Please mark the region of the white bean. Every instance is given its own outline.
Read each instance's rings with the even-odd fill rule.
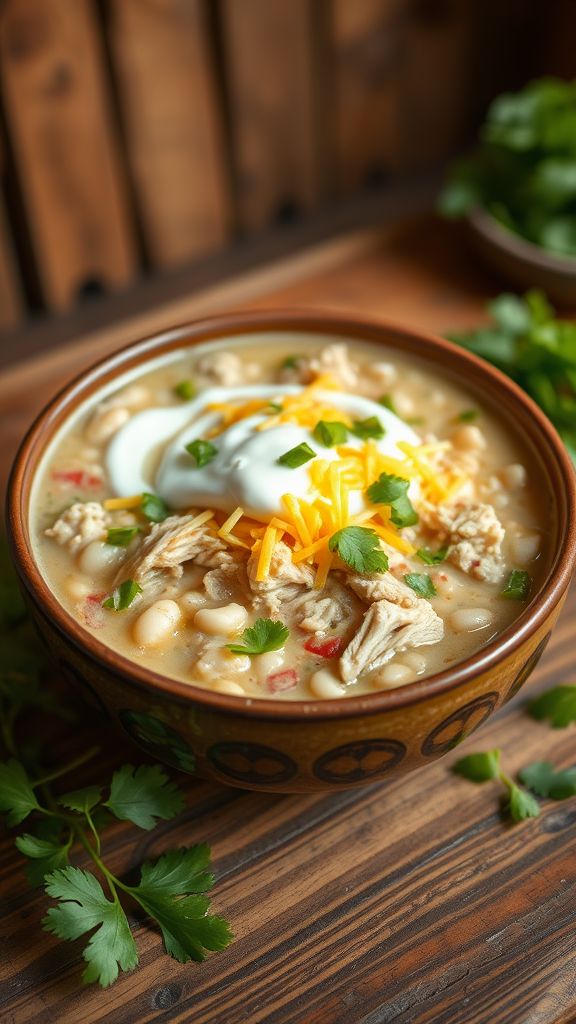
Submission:
[[[227,680],[216,680],[212,685],[212,690],[218,693],[241,696],[245,696],[245,690],[241,685],[235,682]]]
[[[509,504],[510,500],[508,495],[501,492],[494,495],[492,499],[492,503],[495,508],[501,509],[507,507]]]
[[[511,556],[513,561],[522,565],[534,560],[539,552],[540,544],[540,537],[538,533],[514,534],[510,539],[510,548]]]
[[[452,435],[452,441],[455,447],[464,451],[470,451],[482,449],[486,448],[486,441],[482,432],[477,426],[468,424],[458,428]]]
[[[116,406],[110,407],[106,405],[95,411],[85,430],[85,436],[88,441],[93,444],[100,444],[106,441],[124,425],[130,417],[130,411],[126,408]]]
[[[403,686],[413,681],[416,673],[413,668],[406,664],[399,663],[388,664],[376,672],[372,677],[373,685],[378,689],[390,689]]]
[[[486,628],[491,625],[493,618],[492,614],[488,609],[482,608],[462,608],[453,612],[450,616],[450,624],[453,630],[458,633],[471,632]]]
[[[454,593],[456,586],[454,579],[445,572],[441,571],[434,574],[433,573],[432,580],[440,597],[446,599],[450,599]]]
[[[252,665],[259,682],[264,682],[269,674],[280,668],[284,663],[284,649],[263,653],[252,658]]]
[[[314,696],[324,699],[340,698],[345,696],[345,689],[341,682],[326,669],[321,669],[311,675],[308,681],[309,688]]]
[[[69,575],[65,581],[65,588],[70,596],[75,599],[81,599],[87,597],[93,589],[90,584],[78,577]]]
[[[522,464],[514,463],[503,468],[499,475],[502,482],[507,489],[517,489],[525,487],[527,480],[527,470]]]
[[[205,651],[194,665],[194,672],[205,679],[213,680],[216,675],[234,675],[243,674],[251,669],[251,658],[246,655],[234,655],[225,648],[221,647],[212,647]]]
[[[172,636],[181,616],[180,608],[176,602],[168,599],[153,602],[137,619],[134,624],[133,631],[135,642],[141,647],[152,647],[160,645]]]
[[[248,620],[248,613],[245,607],[235,603],[212,609],[204,608],[199,610],[194,617],[194,625],[203,632],[213,635],[231,636],[244,628]]]
[[[427,669],[427,660],[423,655],[412,651],[408,651],[402,654],[403,663],[409,666],[417,675],[421,675],[425,673]]]
[[[106,543],[100,540],[94,540],[85,546],[78,557],[78,564],[81,570],[88,575],[93,576],[105,574],[122,562],[126,554],[126,549]]]
[[[193,619],[197,611],[207,603],[207,597],[203,594],[193,590],[191,590],[182,594],[179,599],[182,610],[186,617]]]
[[[130,408],[135,408],[140,407],[148,403],[151,398],[150,390],[142,385],[134,384],[126,387],[119,392],[109,400],[110,405],[119,406],[126,406]]]

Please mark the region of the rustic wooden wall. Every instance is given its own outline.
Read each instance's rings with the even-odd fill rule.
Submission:
[[[2,0],[0,14],[0,330],[9,330],[32,313],[63,312],[96,295],[124,288],[146,274],[193,263],[243,238],[372,188],[387,188],[408,171],[445,161],[469,139],[486,101],[505,86],[516,86],[541,69],[570,73],[565,24],[574,22],[571,0],[560,0],[554,8],[514,0],[364,0]]]

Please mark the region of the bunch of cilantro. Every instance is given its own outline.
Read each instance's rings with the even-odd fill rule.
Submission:
[[[125,908],[137,906],[160,928],[166,952],[180,962],[203,961],[207,950],[223,950],[232,939],[227,921],[208,913],[210,902],[207,895],[215,879],[209,871],[210,848],[205,844],[170,850],[154,861],[142,863],[138,880],[130,885],[110,869],[103,847],[103,831],[114,818],[129,822],[146,831],[178,814],[184,806],[184,796],[159,765],[121,766],[108,782],[100,781],[80,789],[67,789],[63,780],[100,752],[94,747],[72,761],[48,769],[42,766],[42,751],[35,743],[19,741],[20,719],[28,713],[63,714],[56,699],[41,683],[42,657],[13,579],[6,551],[0,547],[0,742],[4,750],[0,770],[0,809],[8,828],[24,827],[14,842],[27,861],[27,875],[32,886],[43,885],[47,895],[54,901],[43,920],[44,929],[64,940],[87,939],[83,954],[86,965],[82,980],[108,986],[116,980],[120,971],[132,970],[138,963],[138,953]],[[70,862],[80,856],[90,864],[90,870]]]
[[[543,248],[568,256],[576,256],[576,83],[553,78],[544,78],[531,82],[519,92],[503,94],[492,103],[480,131],[477,148],[472,154],[454,165],[449,181],[440,198],[440,209],[447,217],[460,217],[477,207],[482,207],[504,226]]]
[[[495,365],[519,384],[538,404],[553,423],[564,441],[572,457],[576,462],[576,323],[556,319],[554,311],[540,291],[530,291],[523,297],[510,294],[502,294],[487,305],[493,320],[491,325],[466,334],[447,334],[449,338]]]

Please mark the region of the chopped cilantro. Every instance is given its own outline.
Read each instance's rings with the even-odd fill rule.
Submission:
[[[477,409],[467,409],[460,412],[456,418],[459,422],[466,423],[470,423],[476,420],[479,414]]]
[[[532,585],[532,578],[528,572],[524,570],[512,570],[508,579],[505,587],[501,592],[500,596],[507,599],[525,601],[529,596]]]
[[[425,598],[430,599],[436,595],[437,591],[429,575],[425,573],[412,573],[403,575],[404,580],[409,587],[419,596]]]
[[[554,728],[563,728],[576,722],[576,685],[561,685],[551,689],[528,704],[528,710],[532,717],[538,720],[548,719]]]
[[[419,548],[416,552],[416,556],[423,562],[428,565],[436,565],[445,561],[449,548],[445,546],[433,551],[429,548]]]
[[[270,401],[264,411],[268,414],[276,414],[281,412],[283,407],[280,403]]]
[[[484,753],[475,753],[461,759],[453,765],[453,771],[472,782],[481,783],[491,780],[501,781],[507,792],[506,811],[514,822],[519,822],[527,818],[539,816],[540,810],[539,804],[531,794],[517,785],[503,770],[500,763],[501,752],[498,748]]]
[[[383,395],[377,400],[379,404],[386,408],[395,415],[399,415],[395,406],[391,395],[387,394]]]
[[[388,568],[388,559],[385,553],[381,548],[379,538],[375,531],[365,527],[357,526],[351,526],[343,528],[332,535],[329,541],[329,549],[338,554],[342,561],[359,573],[368,574],[376,572],[385,572]]]
[[[354,421],[351,431],[354,435],[363,440],[370,439],[379,439],[383,438],[386,432],[378,417],[374,416],[362,420]]]
[[[576,767],[558,771],[549,762],[534,762],[521,770],[519,775],[523,783],[540,797],[548,797],[555,800],[562,800],[576,795]]]
[[[226,646],[232,653],[237,654],[253,656],[277,650],[283,647],[289,635],[289,629],[282,622],[264,618],[258,618],[252,626],[246,628],[240,638],[241,643],[231,643]]]
[[[128,546],[133,539],[140,531],[140,527],[134,525],[132,526],[122,526],[109,528],[107,535],[106,543],[112,546],[123,547]]]
[[[277,460],[278,463],[292,469],[300,467],[315,457],[317,453],[305,442],[302,443],[282,454]]]
[[[367,497],[373,504],[385,504],[390,506],[391,512],[390,518],[392,523],[400,528],[412,525],[418,522],[419,518],[407,494],[410,481],[401,477],[392,474],[382,473],[377,481],[372,484],[367,490]]]
[[[107,609],[118,611],[126,610],[133,602],[138,595],[142,593],[142,587],[133,580],[129,579],[122,582],[119,587],[115,588],[111,596],[104,600],[102,606]]]
[[[301,357],[294,355],[289,355],[282,362],[281,367],[282,369],[297,370]]]
[[[196,439],[185,446],[186,452],[195,460],[197,468],[201,468],[211,462],[217,454],[218,450],[211,442],[201,439]]]
[[[328,421],[320,420],[316,425],[313,432],[314,439],[320,444],[326,447],[332,447],[346,442],[348,435],[348,429],[346,425],[339,421]]]

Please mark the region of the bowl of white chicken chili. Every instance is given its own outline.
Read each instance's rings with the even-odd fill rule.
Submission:
[[[544,649],[565,594],[575,559],[573,468],[554,429],[528,397],[498,371],[445,341],[402,327],[315,313],[267,312],[226,316],[170,330],[129,347],[83,374],[47,406],[20,447],[9,488],[8,521],[15,562],[33,616],[64,677],[151,754],[184,770],[246,788],[290,792],[355,786],[409,770],[450,750],[520,689]]]

